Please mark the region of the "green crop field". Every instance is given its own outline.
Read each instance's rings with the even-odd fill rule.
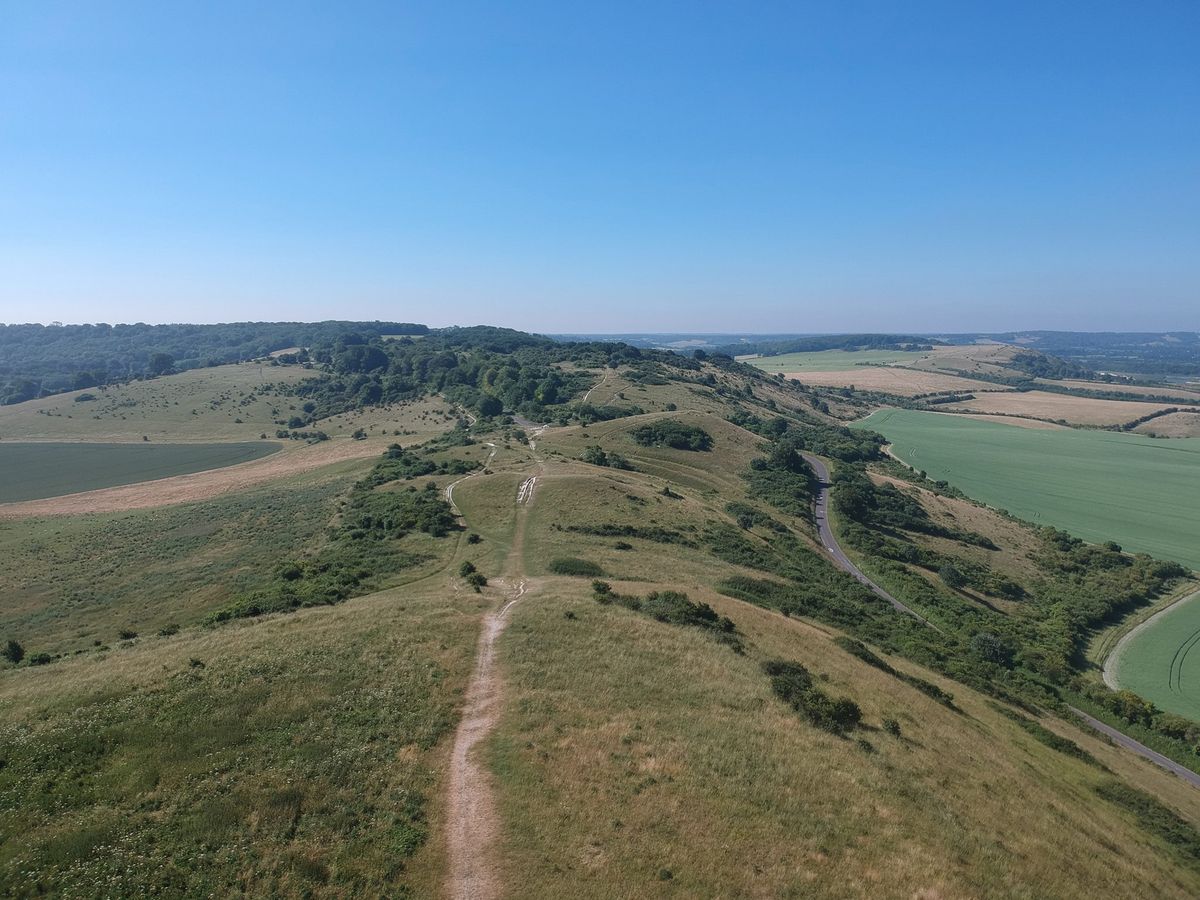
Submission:
[[[260,458],[279,450],[280,444],[269,442],[242,442],[214,444],[152,444],[48,443],[0,443],[0,502],[38,499],[219,468]]]
[[[1112,672],[1120,686],[1146,697],[1165,710],[1200,720],[1200,652],[1194,649],[1200,641],[1200,594],[1194,594],[1153,618],[1133,633],[1119,648],[1116,656],[1111,662]]]
[[[1093,542],[1116,541],[1129,550],[1146,552],[1200,570],[1200,439],[1158,440],[1137,435],[1066,429],[1033,429],[937,413],[895,409],[878,411],[855,425],[884,434],[897,457],[934,478],[946,480],[974,498],[1038,524],[1055,525]]]
[[[1135,435],[1065,429],[1031,429],[944,414],[903,410],[882,410],[856,425],[880,432],[892,442],[892,453],[935,479],[945,479],[974,498],[1036,523],[1055,525],[1093,542],[1115,540],[1128,550],[1142,551],[1200,569],[1200,439],[1157,440]],[[1200,634],[1200,599],[1184,601],[1155,619],[1124,644],[1114,672],[1118,684],[1149,698],[1163,709],[1200,718],[1200,652],[1189,652]]]
[[[782,372],[787,373],[801,371],[836,371],[849,370],[862,365],[912,364],[929,354],[925,352],[912,351],[863,350],[859,351],[831,350],[829,351],[794,353],[745,360],[750,364],[770,373]]]

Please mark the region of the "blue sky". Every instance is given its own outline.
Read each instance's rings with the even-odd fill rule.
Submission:
[[[221,321],[251,319],[384,318],[443,324],[487,322],[540,331],[796,331],[1200,328],[1200,2],[1124,2],[532,3],[10,2],[0,14],[0,321]]]

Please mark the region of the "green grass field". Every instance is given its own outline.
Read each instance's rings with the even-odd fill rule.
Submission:
[[[0,503],[44,498],[220,468],[257,459],[278,451],[282,445],[270,442],[242,442],[215,444],[153,444],[45,443],[0,443]]]
[[[903,410],[882,410],[857,424],[881,432],[891,441],[893,454],[936,479],[945,479],[974,498],[1036,523],[1058,526],[1094,543],[1113,539],[1128,550],[1145,552],[1200,569],[1200,440],[1183,439],[1167,441],[1101,431],[1031,429],[942,414]],[[1200,653],[1189,652],[1200,630],[1200,600],[1183,601],[1124,644],[1115,672],[1117,683],[1142,695],[1167,710],[1200,719]]]
[[[929,354],[918,351],[902,351],[868,350],[857,351],[831,350],[830,351],[795,353],[745,360],[751,364],[770,373],[805,371],[834,371],[849,370],[864,364],[884,365],[891,364],[911,364]]]
[[[1200,641],[1200,594],[1194,594],[1155,617],[1134,633],[1119,647],[1116,658],[1112,660],[1113,674],[1120,685],[1153,701],[1162,709],[1200,720],[1200,652],[1194,649]]]
[[[1146,552],[1200,570],[1200,439],[1156,440],[1141,436],[1100,431],[1032,429],[943,414],[898,409],[878,411],[855,425],[885,434],[898,458],[936,479],[945,479],[972,497],[1038,524],[1058,526],[1092,542],[1116,541],[1128,550]]]

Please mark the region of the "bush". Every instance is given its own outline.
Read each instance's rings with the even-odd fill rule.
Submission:
[[[884,731],[893,736],[897,737],[901,736],[902,732],[900,723],[894,718],[884,718],[882,723]]]
[[[39,666],[48,664],[52,661],[52,657],[48,653],[42,652],[33,655],[29,660],[29,665],[35,666]]]
[[[476,533],[471,533],[467,535],[467,543],[473,545],[481,543],[482,539],[480,535]]]
[[[1172,846],[1182,855],[1192,860],[1200,860],[1200,835],[1192,825],[1147,793],[1114,780],[1099,785],[1095,790],[1103,798],[1132,814],[1144,830],[1157,836]]]
[[[459,576],[463,578],[467,578],[478,570],[471,561],[464,561],[459,569]]]
[[[713,440],[710,434],[701,428],[670,420],[661,420],[656,422],[648,423],[632,430],[630,434],[634,441],[640,445],[648,447],[667,447],[675,449],[693,451],[709,451],[713,445]]]
[[[481,592],[482,587],[487,586],[488,582],[486,576],[476,571],[468,575],[465,580],[477,593]]]
[[[597,563],[577,558],[567,557],[565,558],[556,558],[550,561],[548,569],[552,574],[569,576],[597,578],[605,574],[602,568]]]
[[[771,660],[763,663],[763,670],[770,678],[773,691],[796,711],[809,720],[813,725],[835,734],[842,734],[860,724],[862,713],[857,704],[847,698],[831,698],[816,686],[809,671],[802,664],[781,660]]]
[[[897,670],[859,641],[846,636],[840,636],[833,641],[837,646],[866,663],[908,684],[953,710],[953,695],[934,684],[918,677]]]
[[[117,633],[120,640],[131,640],[138,637],[138,632],[128,629],[122,629]]]
[[[24,647],[17,641],[13,639],[9,639],[0,654],[11,663],[18,664],[24,659],[25,655]]]

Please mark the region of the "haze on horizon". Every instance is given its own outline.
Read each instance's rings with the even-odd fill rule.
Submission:
[[[542,332],[757,332],[1083,330],[1188,330],[1200,328],[1200,5],[1185,2],[975,5],[946,2],[728,5],[488,3],[199,4],[22,2],[7,3],[0,38],[0,322],[400,319],[438,325],[485,322]]]

